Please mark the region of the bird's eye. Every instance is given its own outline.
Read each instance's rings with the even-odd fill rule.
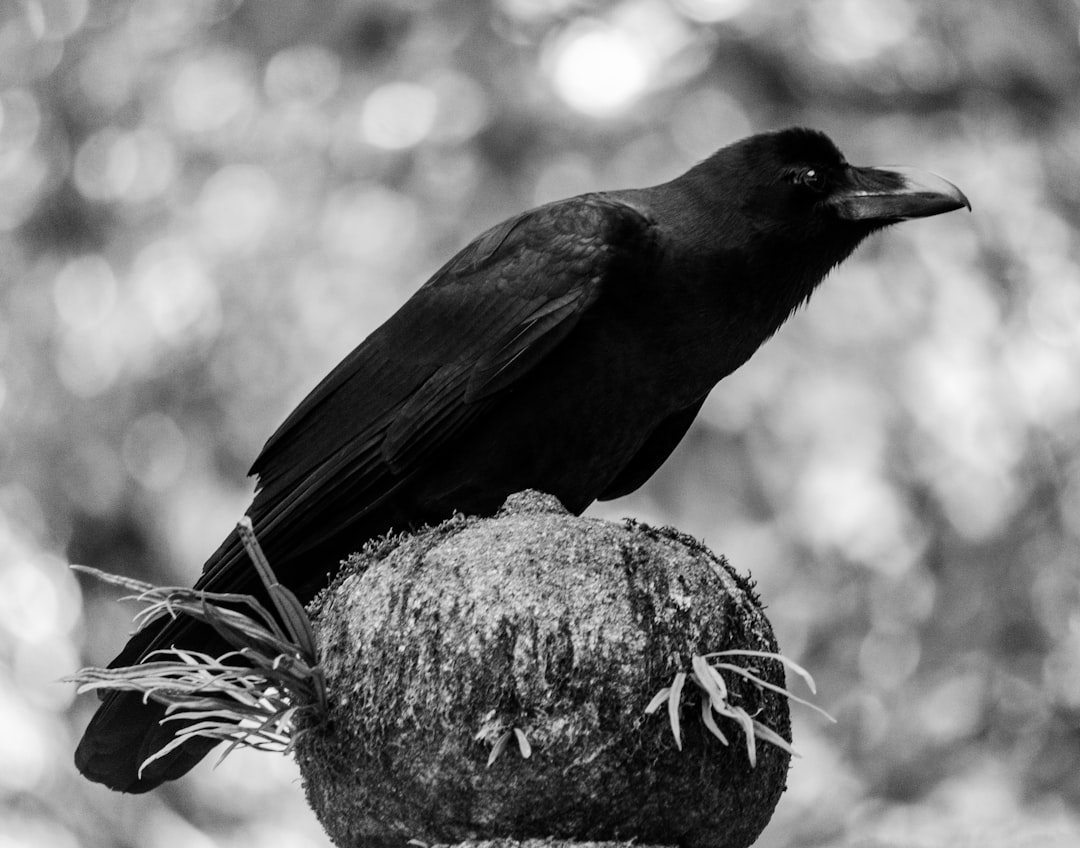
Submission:
[[[813,168],[807,168],[796,175],[796,183],[803,185],[815,192],[820,192],[824,191],[827,185],[827,175],[821,170]]]

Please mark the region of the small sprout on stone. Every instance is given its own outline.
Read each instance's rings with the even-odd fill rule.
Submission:
[[[495,739],[487,761],[487,768],[491,767],[501,755],[512,738],[516,738],[519,751],[523,759],[528,759],[532,752],[532,747],[524,731],[516,727],[505,729],[505,721],[496,717],[496,711],[492,710],[485,717],[482,725],[473,738],[477,741],[490,741]]]
[[[710,659],[739,656],[751,656],[777,660],[805,680],[812,693],[816,693],[816,687],[810,674],[800,666],[782,655],[770,652],[736,649],[692,656],[690,673],[682,671],[676,673],[671,686],[662,688],[652,697],[644,712],[653,715],[666,701],[671,729],[678,749],[682,750],[680,715],[681,694],[687,678],[697,686],[703,724],[725,746],[729,742],[715,720],[713,712],[737,722],[743,730],[747,743],[747,754],[751,767],[757,762],[756,743],[758,738],[782,749],[794,756],[799,756],[787,740],[755,718],[742,707],[732,703],[729,688],[720,671],[727,671],[742,677],[760,688],[775,692],[816,711],[830,721],[836,722],[827,712],[784,688],[770,683],[760,677],[755,667],[747,668],[727,662],[709,663]]]
[[[685,672],[679,672],[675,676],[668,699],[668,714],[672,730],[678,749],[682,749],[680,728],[679,723],[679,706],[681,699],[681,695],[685,682],[687,676]]]
[[[147,605],[133,617],[138,631],[160,618],[186,615],[213,628],[233,648],[219,657],[175,647],[154,651],[139,665],[115,668],[84,668],[66,680],[77,684],[79,693],[94,690],[137,692],[166,706],[165,721],[182,722],[173,739],[142,762],[140,771],[195,736],[230,742],[218,762],[239,746],[271,751],[290,751],[301,732],[294,729],[301,716],[309,727],[315,725],[326,710],[326,688],[322,668],[318,665],[314,635],[306,611],[294,594],[277,582],[248,522],[239,526],[241,538],[274,605],[276,617],[252,595],[210,592],[182,587],[162,587],[78,565],[72,568],[131,591],[127,598]]]
[[[519,728],[515,727],[513,731],[517,741],[520,753],[523,759],[527,759],[531,756],[532,748],[524,731]]]
[[[490,768],[501,755],[512,735],[509,730],[500,736],[493,747],[489,755],[487,762],[487,767]]]

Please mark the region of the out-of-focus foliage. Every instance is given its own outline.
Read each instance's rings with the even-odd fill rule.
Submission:
[[[65,569],[68,560],[164,582],[188,581],[243,511],[252,487],[243,474],[265,437],[320,376],[383,319],[455,249],[500,217],[563,194],[663,181],[728,141],[753,131],[803,122],[829,131],[853,161],[914,164],[947,174],[970,195],[976,212],[910,223],[871,240],[747,367],[723,383],[671,463],[638,494],[594,511],[678,524],[758,578],[784,651],[814,671],[836,728],[807,719],[795,728],[801,758],[762,845],[850,844],[864,837],[894,844],[1080,845],[1080,15],[1074,2],[634,0],[604,5],[573,0],[6,0],[0,7],[0,766],[0,845],[325,845],[284,757],[243,755],[148,797],[118,797],[75,776],[69,754],[93,704],[53,681],[82,664],[106,662],[123,641],[127,610]]]

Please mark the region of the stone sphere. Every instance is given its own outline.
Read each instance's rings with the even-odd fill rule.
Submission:
[[[652,697],[700,654],[735,648],[777,651],[774,637],[750,584],[701,545],[671,530],[572,516],[550,497],[530,491],[513,496],[495,518],[456,518],[436,527],[379,541],[352,558],[311,609],[329,696],[329,716],[298,734],[296,751],[309,801],[334,843],[342,848],[401,846],[413,838],[429,844],[476,839],[552,837],[724,848],[750,845],[764,828],[784,788],[789,755],[758,739],[756,767],[749,763],[745,738],[735,722],[715,717],[730,744],[725,747],[702,723],[698,689],[687,681],[681,701],[679,750],[665,708],[651,715],[644,712]],[[729,673],[730,700],[790,740],[787,700]],[[771,684],[785,684],[779,662],[755,659],[746,663]]]

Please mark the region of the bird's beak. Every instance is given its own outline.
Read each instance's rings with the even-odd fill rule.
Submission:
[[[844,220],[889,223],[907,219],[933,216],[965,207],[970,211],[971,205],[964,193],[954,184],[932,173],[904,167],[850,167],[848,171],[848,185],[833,192],[828,202],[836,209],[838,216]]]

